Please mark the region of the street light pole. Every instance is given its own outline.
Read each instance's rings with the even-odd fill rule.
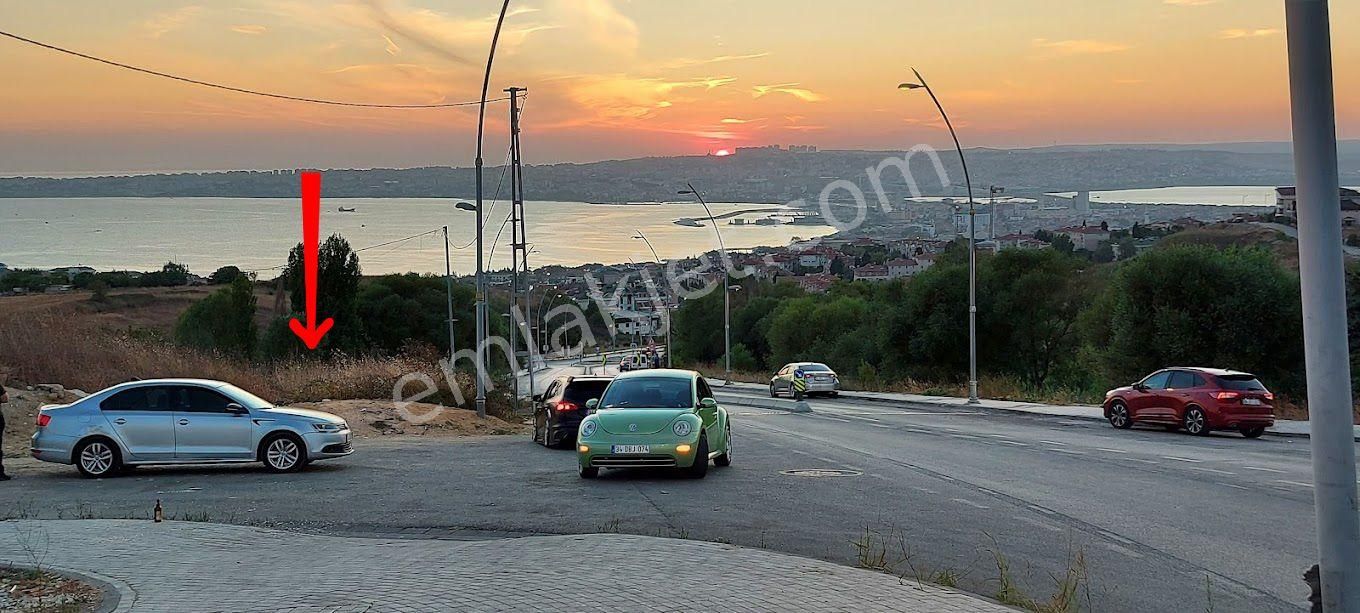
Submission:
[[[972,187],[965,156],[954,128],[942,105],[926,81],[917,70],[912,68],[914,74],[920,83],[902,83],[898,89],[925,89],[938,109],[950,133],[959,156],[968,194],[969,220],[969,386],[969,404],[979,404],[977,365],[977,336],[976,317],[977,311],[976,288],[976,213]]]
[[[449,368],[453,367],[455,351],[455,334],[453,300],[453,279],[451,269],[450,248],[448,236],[448,225],[443,226],[443,232],[446,260],[446,287],[448,330],[450,348],[449,357]]]
[[[729,286],[730,270],[729,265],[730,261],[717,223],[709,207],[699,191],[687,182],[688,191],[678,192],[683,195],[691,194],[695,196],[706,211],[710,224],[713,228],[718,240],[723,263],[724,275],[723,283],[724,299],[724,350],[725,372],[725,385],[731,385],[731,355],[730,332],[730,297]]]
[[[1347,338],[1347,320],[1342,247],[1332,61],[1328,3],[1324,0],[1285,0],[1296,181],[1298,237],[1306,369],[1322,605],[1328,613],[1360,613],[1360,520],[1357,516],[1356,457],[1352,432],[1352,396]]]
[[[475,404],[478,417],[486,418],[486,369],[485,356],[487,328],[487,306],[484,269],[483,166],[484,132],[488,90],[497,44],[508,9],[510,0],[504,0],[493,35],[482,85],[478,117],[475,160],[476,266],[476,363],[476,395]]]
[[[666,298],[665,306],[666,344],[666,356],[667,368],[672,368],[672,322],[671,318],[672,314],[671,309],[670,299]],[[637,234],[634,238],[642,240],[647,246],[652,253],[657,264],[660,266],[662,263],[654,247],[640,229],[636,229]]]

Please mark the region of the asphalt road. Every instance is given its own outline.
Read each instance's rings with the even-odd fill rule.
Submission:
[[[518,437],[436,441],[362,440],[354,457],[316,464],[301,474],[275,476],[258,467],[142,468],[124,479],[81,480],[70,467],[16,461],[17,480],[0,485],[0,517],[147,517],[158,498],[171,518],[268,526],[305,531],[453,538],[593,532],[620,532],[730,542],[852,564],[859,560],[854,542],[869,536],[876,546],[884,546],[900,574],[925,575],[946,568],[962,574],[961,587],[990,596],[998,590],[996,552],[1005,556],[1015,580],[1034,597],[1047,597],[1079,553],[1089,575],[1089,609],[1101,611],[1303,611],[1307,592],[1299,577],[1315,555],[1307,439],[1245,439],[1231,434],[1199,438],[1156,430],[1116,431],[1100,424],[1034,416],[915,409],[887,404],[815,399],[811,415],[729,406],[734,415],[735,463],[698,481],[647,471],[607,471],[596,481],[578,479],[572,452],[546,450]],[[801,476],[785,472],[808,469],[849,471],[846,476]]]

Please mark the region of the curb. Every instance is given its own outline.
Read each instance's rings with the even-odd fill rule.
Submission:
[[[1104,422],[1104,418],[1087,415],[1057,415],[1027,410],[1019,408],[943,403],[916,400],[894,399],[860,395],[855,392],[841,391],[839,397],[843,399],[850,399],[858,401],[926,409],[955,408],[969,408],[1013,414],[1032,415],[1042,417],[1096,421]],[[1311,434],[1298,432],[1284,432],[1268,428],[1266,435],[1283,438],[1311,439]],[[1354,441],[1360,442],[1360,433],[1354,437]],[[743,389],[733,385],[733,389]]]
[[[95,609],[96,613],[127,613],[131,611],[136,600],[136,593],[130,586],[120,580],[88,571],[80,571],[58,566],[48,565],[34,566],[30,564],[5,561],[4,564],[10,567],[46,571],[90,584],[101,590],[102,596],[99,606]]]
[[[724,403],[733,405],[784,411],[791,413],[813,413],[812,409],[808,402],[804,401],[742,397],[730,397],[722,399]],[[719,390],[716,394],[722,394]]]

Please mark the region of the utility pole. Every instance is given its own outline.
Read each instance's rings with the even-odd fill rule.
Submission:
[[[509,326],[509,345],[511,349],[510,363],[514,405],[518,412],[521,408],[519,374],[520,368],[518,342],[518,322],[517,313],[519,305],[521,281],[519,270],[521,242],[519,216],[519,177],[516,169],[518,165],[518,143],[515,137],[518,127],[518,89],[513,87],[505,90],[509,94],[510,132],[510,171],[511,203],[510,224],[512,229],[511,290],[507,319]]]
[[[1327,0],[1286,0],[1287,44],[1291,95],[1302,303],[1308,401],[1323,610],[1332,613],[1360,613],[1360,519],[1357,515],[1356,458],[1352,433],[1352,395],[1348,353],[1346,300],[1342,247],[1332,59],[1328,4]]]
[[[520,132],[520,95],[527,90],[521,87],[510,87],[505,90],[509,95],[510,118],[511,178],[512,269],[513,273],[512,313],[521,312],[520,305],[524,284],[519,271],[527,277],[529,270],[527,259],[527,229],[525,223],[524,194]],[[534,368],[533,360],[535,351],[531,328],[526,327],[524,336],[525,343],[529,393],[531,398],[535,395]],[[514,363],[519,364],[519,350],[516,338],[521,319],[527,317],[528,299],[524,303],[525,309],[521,317],[511,316],[511,344]],[[516,376],[516,402],[518,407],[518,380]]]
[[[448,226],[444,225],[443,232],[446,261],[446,275],[447,323],[450,347],[449,354],[449,363],[451,369],[454,363],[455,347],[455,324],[453,304],[453,279],[451,268],[450,248],[448,236]]]

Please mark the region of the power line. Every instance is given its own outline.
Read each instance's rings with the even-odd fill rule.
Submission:
[[[352,250],[354,253],[358,253],[400,243],[437,233],[442,231],[442,229],[436,229],[389,241]],[[248,273],[256,273],[283,269],[289,267],[287,264],[270,267],[242,271]]]
[[[199,80],[140,67],[94,56],[31,39],[1,30],[0,35],[25,43],[61,53],[123,69],[186,83],[227,91],[276,99],[325,105],[349,107],[396,109],[426,109],[460,107],[479,105],[480,101],[426,104],[384,104],[352,102],[302,97],[268,92],[237,87]],[[486,102],[498,102],[508,100],[508,96],[489,100]]]

